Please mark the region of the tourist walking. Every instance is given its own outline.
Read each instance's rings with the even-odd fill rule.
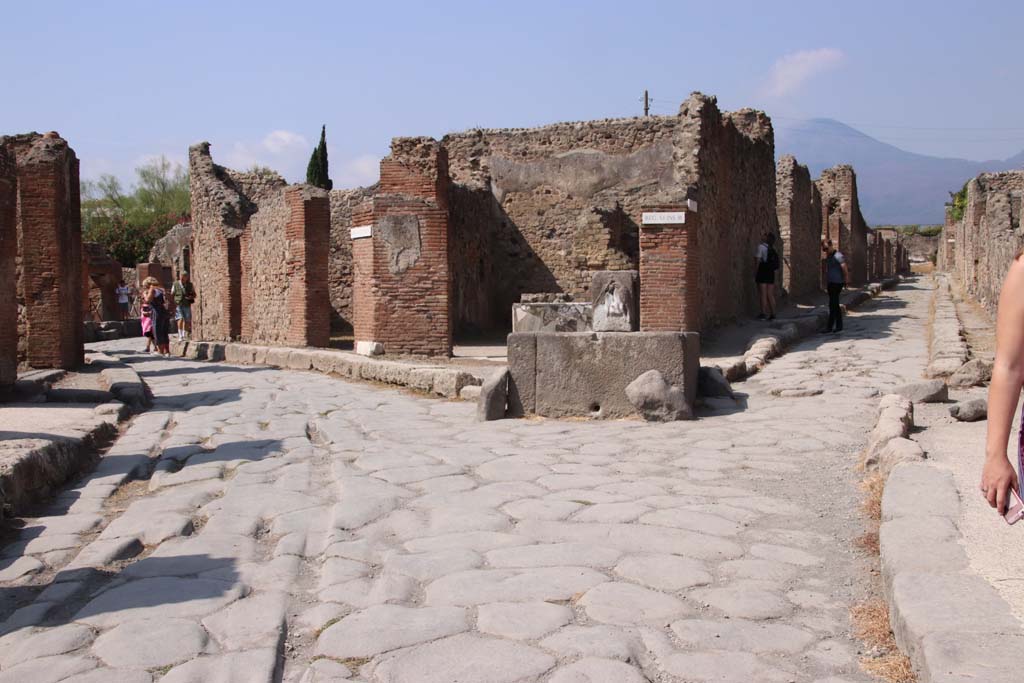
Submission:
[[[775,320],[775,308],[774,291],[776,275],[780,262],[778,255],[774,248],[775,235],[769,232],[762,235],[762,242],[758,245],[755,260],[756,271],[755,278],[759,291],[760,301],[760,312],[757,319]]]
[[[130,295],[131,291],[122,278],[116,288],[116,293],[119,310],[122,321],[127,320],[130,312]]]
[[[153,334],[153,327],[151,313],[151,307],[146,303],[142,303],[140,309],[140,321],[143,335],[147,340],[145,352],[149,353],[154,343]]]
[[[155,343],[157,352],[164,355],[169,355],[169,327],[170,321],[165,292],[156,278],[148,276],[143,284],[147,288],[142,301],[150,307],[152,321],[153,339]]]
[[[837,250],[831,240],[825,240],[822,246],[825,257],[826,282],[829,301],[829,315],[825,333],[838,333],[842,331],[843,327],[842,311],[840,305],[840,295],[849,278],[848,266],[842,253]]]
[[[1002,286],[998,305],[996,327],[996,354],[988,393],[987,434],[984,464],[980,487],[982,495],[1002,516],[1010,505],[1010,487],[1019,490],[1019,480],[1007,454],[1007,450],[1013,419],[1024,382],[1024,259],[1019,251],[1010,267]],[[1024,438],[1018,444],[1018,451],[1024,447]]]
[[[196,291],[188,273],[183,271],[179,277],[179,281],[175,282],[172,288],[172,298],[176,306],[175,315],[177,326],[178,340],[183,341],[191,335],[191,306],[196,298]]]

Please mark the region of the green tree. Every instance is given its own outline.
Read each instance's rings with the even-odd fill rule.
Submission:
[[[327,190],[332,190],[333,184],[329,177],[328,155],[326,143],[325,128],[324,124],[321,133],[321,137],[318,145],[314,149],[307,167],[306,180],[307,183]]]
[[[154,243],[177,223],[189,220],[190,208],[190,195],[188,174],[182,167],[162,157],[136,168],[137,181],[129,192],[125,192],[119,180],[113,175],[101,175],[96,181],[83,181],[81,185],[83,239],[101,243],[113,257],[126,266],[133,266],[145,260]]]
[[[963,218],[967,205],[967,194],[968,180],[958,192],[949,192],[951,199],[951,216],[954,221],[958,221]]]

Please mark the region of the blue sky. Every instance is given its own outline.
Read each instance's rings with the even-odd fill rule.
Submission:
[[[778,2],[500,2],[228,2],[177,0],[173,2],[5,2],[3,38],[0,42],[0,133],[58,130],[81,157],[83,178],[109,172],[130,180],[134,166],[156,154],[183,162],[189,143],[210,140],[215,161],[241,169],[260,162],[300,181],[321,124],[327,124],[332,176],[338,188],[371,182],[393,135],[433,135],[473,127],[530,126],[553,122],[639,114],[642,89],[650,90],[655,113],[672,113],[693,89],[716,95],[724,110],[749,106],[767,110],[778,129],[804,118],[834,117],[900,147],[921,153],[977,159],[1006,158],[1024,149],[1024,52],[1020,47],[1024,2]]]

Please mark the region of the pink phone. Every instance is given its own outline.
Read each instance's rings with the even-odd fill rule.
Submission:
[[[1024,502],[1021,498],[1016,489],[1010,487],[1009,492],[1011,496],[1008,508],[1004,516],[1005,521],[1010,525],[1014,524],[1024,518]]]

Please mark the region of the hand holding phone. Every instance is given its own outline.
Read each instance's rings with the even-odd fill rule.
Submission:
[[[1007,511],[1004,515],[1004,519],[1008,524],[1012,525],[1024,518],[1024,502],[1015,488],[1011,487],[1009,490],[1010,498]]]

